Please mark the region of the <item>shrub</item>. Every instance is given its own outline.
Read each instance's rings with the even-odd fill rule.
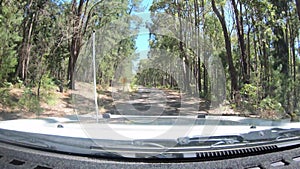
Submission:
[[[18,103],[20,107],[28,110],[28,111],[36,113],[38,115],[40,115],[41,114],[43,110],[40,105],[38,97],[33,93],[31,88],[26,88]]]
[[[240,89],[240,94],[242,98],[241,106],[242,108],[247,110],[253,113],[256,112],[256,111],[258,107],[258,97],[257,95],[258,87],[251,84],[245,84],[241,90]]]
[[[282,105],[277,101],[276,100],[269,97],[267,97],[260,102],[259,107],[259,108],[261,112],[261,116],[264,118],[279,119],[285,116],[285,111]]]

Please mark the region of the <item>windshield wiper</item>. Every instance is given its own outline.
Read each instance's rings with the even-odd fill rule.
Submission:
[[[272,129],[253,131],[246,133],[245,133],[238,135],[233,135],[215,136],[203,137],[199,136],[193,137],[181,137],[177,139],[177,142],[179,146],[210,146],[212,147],[222,145],[242,144],[257,143],[277,142],[284,141],[294,139],[299,139],[300,137],[300,129],[298,128],[285,129],[279,128],[272,128]]]
[[[128,158],[196,158],[204,156],[218,156],[240,154],[246,154],[250,152],[269,151],[284,147],[300,145],[300,128],[283,129],[281,128],[272,128],[272,129],[253,131],[236,135],[228,135],[204,137],[205,136],[187,137],[181,137],[177,139],[152,139],[120,140],[91,139],[85,138],[77,138],[30,133],[0,129],[0,141],[9,142],[15,144],[46,150],[64,152],[76,154],[102,156],[109,157]]]
[[[181,137],[177,139],[178,146],[212,146],[225,144],[229,145],[228,144],[242,143],[243,142],[243,138],[241,136],[235,135],[227,135],[225,136],[219,136],[201,137]]]
[[[300,135],[300,129],[298,128],[285,129],[279,128],[272,128],[272,129],[256,131],[253,131],[245,134],[241,134],[241,135],[245,141],[253,142],[254,141],[272,141],[272,140],[276,141],[281,139],[288,138],[299,137]]]

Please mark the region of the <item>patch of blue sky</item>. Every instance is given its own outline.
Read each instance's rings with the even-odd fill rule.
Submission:
[[[146,26],[147,23],[151,23],[150,14],[151,13],[145,12],[143,13],[136,14],[142,19],[142,24],[140,25],[138,35],[136,39],[136,52],[144,51],[145,50],[149,50],[149,30]]]
[[[135,15],[139,17],[142,21],[142,23],[139,28],[138,35],[136,39],[136,50],[135,52],[138,56],[138,58],[134,60],[133,61],[133,72],[136,72],[138,65],[139,61],[143,59],[146,59],[148,55],[148,51],[150,50],[149,43],[149,33],[150,33],[146,26],[147,23],[151,23],[150,10],[150,8],[153,2],[153,0],[141,0],[141,3],[138,9],[138,10],[132,12],[132,15]],[[71,2],[71,0],[57,0],[58,3],[69,2]]]
[[[137,59],[133,61],[133,71],[135,74],[138,68],[139,61],[147,58],[149,50],[150,50],[149,43],[149,34],[150,32],[148,28],[146,27],[147,23],[151,23],[151,19],[150,8],[153,2],[153,0],[143,0],[140,5],[141,5],[140,8],[142,10],[135,12],[133,12],[133,15],[135,15],[139,17],[142,21],[142,23],[139,28],[138,35],[136,39],[136,45],[135,43],[136,49],[136,53],[138,56],[138,58]]]
[[[153,0],[143,0],[140,5],[141,5],[140,7],[141,11],[135,12],[133,12],[133,15],[137,15],[142,21],[142,23],[139,28],[139,32],[136,41],[136,52],[144,51],[145,50],[149,50],[149,31],[146,26],[147,23],[151,23],[150,11],[149,11],[151,6],[153,2]]]

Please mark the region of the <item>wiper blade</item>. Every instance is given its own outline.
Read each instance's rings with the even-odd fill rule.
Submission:
[[[243,143],[243,139],[241,136],[235,135],[227,135],[225,136],[219,136],[201,137],[191,137],[193,138],[187,137],[181,137],[177,139],[177,142],[179,146],[213,146],[227,144]]]
[[[236,135],[229,135],[205,137],[204,136],[190,137],[181,137],[177,139],[148,139],[126,140],[109,140],[99,139],[77,138],[31,133],[1,129],[0,132],[0,141],[2,141],[24,146],[53,151],[64,152],[76,154],[99,156],[105,157],[128,158],[194,158],[201,157],[213,152],[215,155],[220,156],[225,155],[228,153],[235,154],[262,151],[270,151],[274,149],[289,146],[300,145],[300,128],[291,129],[273,128],[268,130],[252,131],[247,133]]]
[[[238,135],[233,135],[213,136],[205,137],[201,136],[191,137],[181,137],[177,139],[178,146],[210,146],[212,147],[222,145],[243,144],[259,142],[267,142],[280,141],[284,139],[289,139],[300,138],[300,128],[285,129],[279,128],[272,128],[272,129],[253,131],[246,133]]]
[[[270,129],[257,131],[253,131],[245,134],[241,134],[241,136],[244,140],[245,141],[249,142],[258,141],[277,141],[284,138],[288,138],[299,137],[300,135],[300,129],[298,128],[285,129],[279,128],[274,128]]]

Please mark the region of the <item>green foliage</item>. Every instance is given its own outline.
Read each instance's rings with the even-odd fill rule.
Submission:
[[[57,90],[57,85],[56,85],[54,80],[53,79],[49,77],[49,74],[45,74],[47,75],[42,76],[40,87],[41,88],[40,91],[39,100],[45,102],[49,105],[52,106],[56,104],[58,100],[58,98],[55,92],[56,88]]]
[[[271,113],[276,114],[276,117],[279,118],[285,117],[285,111],[283,107],[282,108],[282,104],[277,101],[276,100],[269,97],[265,98],[260,102],[259,107],[262,113],[266,112],[270,112],[269,114]]]
[[[292,113],[291,114],[291,121],[294,122],[299,122],[300,119],[298,115],[296,115],[298,114],[294,112]]]
[[[25,86],[24,85],[24,84],[22,80],[20,80],[17,76],[17,79],[14,85],[15,88],[19,88],[19,89]]]
[[[51,106],[55,106],[58,102],[58,95],[57,97],[56,93],[52,92],[50,92],[46,95],[43,95],[44,98],[43,99],[47,104],[47,105]]]
[[[137,84],[137,78],[135,77],[131,80],[130,87],[131,91],[136,91],[138,89]]]
[[[9,89],[7,88],[0,88],[0,106],[9,107],[15,107],[16,105],[15,100],[10,96]]]
[[[0,45],[1,43],[0,50],[0,84],[8,80],[10,80],[9,78],[11,74],[15,71],[15,67],[17,64],[17,45],[21,40],[20,35],[19,37],[18,27],[21,23],[21,13],[18,8],[18,7],[15,3],[8,1],[1,1],[0,12]]]
[[[33,88],[26,88],[23,93],[21,97],[18,102],[18,106],[31,112],[36,113],[36,115],[39,115],[44,111],[42,107],[41,108],[41,103],[44,102],[51,106],[55,105],[57,103],[58,99],[58,98],[55,92],[56,86],[52,78],[51,78],[47,75],[43,75],[45,76],[42,76],[40,87],[40,94],[38,95],[37,91],[37,87]]]
[[[268,97],[264,99],[260,102],[260,108],[262,109],[269,110],[273,110],[282,111],[282,112],[284,111],[281,104],[275,100]]]
[[[121,69],[122,75],[131,80],[130,86],[133,90],[138,85],[166,88],[178,88],[184,85],[184,78],[193,77],[202,85],[189,84],[194,90],[199,88],[199,95],[209,100],[217,100],[219,96],[210,96],[211,87],[209,74],[203,63],[209,60],[210,56],[218,56],[222,62],[227,80],[226,85],[227,98],[234,108],[250,111],[254,113],[272,112],[282,117],[285,113],[291,114],[293,119],[297,119],[296,115],[299,115],[300,99],[300,76],[299,45],[300,25],[295,1],[262,0],[244,1],[239,1],[239,17],[246,49],[246,60],[242,61],[237,25],[238,25],[230,0],[215,0],[217,8],[220,12],[224,11],[225,23],[228,29],[232,50],[234,66],[238,74],[232,75],[228,72],[229,63],[225,49],[224,37],[222,27],[216,15],[212,10],[211,1],[170,1],[154,0],[149,9],[156,14],[165,12],[173,16],[175,22],[179,22],[178,16],[196,26],[180,29],[175,26],[176,30],[181,33],[183,44],[180,48],[180,40],[166,36],[154,34],[159,18],[155,14],[151,16],[152,21],[146,25],[151,31],[149,43],[151,50],[147,59],[140,61],[138,73],[134,78],[132,70],[133,64],[137,58],[135,36],[123,38],[124,34],[135,35],[141,23],[140,19],[130,14],[131,10],[141,10],[138,0],[130,1],[104,1],[94,7],[85,31],[85,15],[79,19],[82,27],[76,25],[76,14],[72,10],[72,1],[49,1],[41,0],[31,1],[1,0],[0,5],[0,85],[0,104],[5,106],[16,106],[17,99],[10,95],[9,89],[13,87],[21,89],[27,87],[23,95],[18,103],[21,107],[38,113],[42,112],[39,102],[45,102],[54,106],[57,102],[57,96],[54,91],[65,81],[69,80],[67,76],[70,53],[72,52],[72,38],[80,33],[78,47],[82,41],[89,41],[92,30],[106,28],[104,32],[97,32],[96,37],[97,49],[96,54],[98,70],[97,82],[103,87],[110,86],[113,78],[117,78],[115,74],[117,68]],[[165,65],[166,72],[151,68],[147,68],[147,64],[159,68],[162,62],[177,59],[186,62],[189,69],[185,70],[177,64],[171,65]],[[231,76],[237,76],[238,91],[241,96],[241,103],[237,103],[233,96]],[[199,51],[193,51],[188,47],[193,43],[192,38],[206,40],[201,43],[192,44],[200,48]],[[87,53],[80,53],[90,59],[92,45],[88,44],[86,48],[81,48],[81,52],[87,49]],[[244,67],[242,62],[247,62],[247,72],[249,76],[249,81],[243,82]],[[83,9],[89,10],[96,1],[84,1]],[[23,61],[22,55],[27,46],[30,51],[27,60]],[[17,71],[26,70],[27,80],[23,79]],[[188,70],[193,73],[184,77],[180,75]],[[127,21],[120,21],[121,16],[127,16]],[[41,87],[38,95],[36,87]],[[205,60],[197,58],[204,56]],[[56,85],[53,81],[60,81]],[[212,46],[207,48],[206,43]],[[211,53],[206,51],[211,48]],[[78,61],[82,61],[80,55]],[[110,49],[104,53],[105,49]]]
[[[248,99],[253,100],[257,99],[257,93],[258,89],[257,86],[251,85],[253,84],[245,84],[241,90],[240,91],[241,95],[242,95],[246,98],[250,98]]]
[[[47,75],[43,75],[41,81],[41,88],[46,91],[52,91],[56,89],[57,87],[54,80],[51,78],[49,74],[45,74]]]
[[[250,103],[250,104],[254,106],[254,108],[257,108],[258,97],[258,93],[259,89],[257,86],[250,84],[245,84],[241,90],[240,89],[240,93],[244,100],[245,100]]]
[[[39,100],[35,93],[30,88],[26,88],[20,99],[18,103],[20,107],[25,109],[29,111],[38,114],[36,115],[40,115],[43,111],[43,109],[41,108]]]
[[[251,84],[245,84],[241,90],[240,89],[240,94],[242,98],[241,107],[243,109],[245,109],[245,111],[250,111],[252,113],[257,114],[258,106],[259,108],[258,101],[259,103],[258,94],[258,87]]]

